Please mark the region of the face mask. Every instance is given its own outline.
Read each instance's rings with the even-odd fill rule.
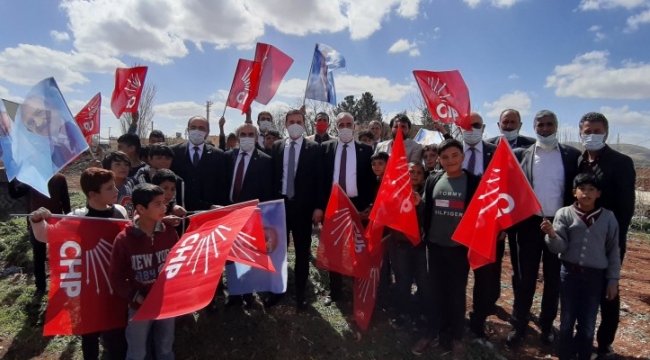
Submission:
[[[194,129],[196,130],[189,130],[188,134],[189,136],[189,141],[194,145],[200,145],[204,143],[206,134],[205,132],[198,130]]]
[[[298,139],[303,134],[304,130],[303,126],[298,124],[291,124],[287,129],[289,133],[290,138],[294,139]]]
[[[241,150],[245,152],[248,152],[252,150],[255,146],[255,139],[253,138],[248,137],[244,137],[239,139],[239,145]]]
[[[273,125],[271,121],[263,120],[265,121],[260,121],[259,126],[260,131],[265,132],[269,130],[273,129]]]
[[[340,140],[345,143],[348,143],[353,140],[353,130],[351,129],[345,128],[343,129],[339,129],[338,131]]]
[[[543,148],[548,149],[557,146],[558,141],[557,140],[556,134],[555,133],[545,137],[540,135],[536,135],[538,145]]]
[[[470,144],[475,144],[481,141],[483,133],[482,129],[473,129],[471,130],[462,130],[463,139],[465,143]]]
[[[316,129],[318,133],[325,133],[330,125],[325,122],[317,122],[316,125]]]
[[[605,134],[591,134],[589,135],[581,135],[582,143],[586,150],[591,151],[597,151],[601,149],[605,146]]]
[[[510,142],[516,139],[518,135],[518,130],[513,130],[511,131],[501,131],[502,135],[504,135],[506,139]]]

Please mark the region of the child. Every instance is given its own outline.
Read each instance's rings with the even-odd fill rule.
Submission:
[[[128,133],[120,136],[117,141],[118,143],[118,150],[126,154],[129,158],[131,167],[128,176],[133,177],[138,170],[146,165],[140,158],[141,145],[140,140],[138,136],[132,133]]]
[[[424,182],[426,178],[426,172],[424,166],[420,163],[412,162],[408,164],[408,171],[413,191],[417,192],[421,195],[423,190]]]
[[[364,130],[359,132],[358,137],[359,142],[365,143],[366,144],[372,147],[375,144],[374,137],[373,133],[369,130]]]
[[[439,145],[440,163],[444,171],[428,177],[424,186],[424,193],[421,199],[416,195],[415,201],[418,211],[424,242],[428,248],[429,286],[422,295],[426,299],[430,299],[426,310],[429,320],[427,334],[418,341],[411,350],[414,355],[422,355],[438,338],[444,347],[451,350],[454,358],[463,358],[466,351],[461,341],[464,333],[466,302],[466,290],[469,270],[468,249],[451,238],[479,184],[480,178],[462,169],[464,154],[463,144],[453,138],[444,141]]]
[[[136,183],[133,178],[128,177],[130,166],[130,159],[126,154],[120,151],[115,151],[106,155],[102,161],[102,167],[113,172],[115,184],[118,190],[118,198],[116,203],[122,206],[127,210],[128,218],[131,219],[134,214],[134,210],[132,202],[132,189],[135,187]]]
[[[583,173],[575,176],[573,193],[577,200],[574,205],[561,208],[556,213],[552,224],[546,218],[541,225],[541,229],[546,234],[546,242],[551,252],[558,253],[562,263],[561,274],[561,315],[559,354],[559,360],[578,358],[580,360],[589,360],[591,356],[596,319],[603,291],[603,279],[607,280],[606,299],[611,300],[617,297],[621,266],[618,243],[618,224],[612,212],[596,205],[596,200],[601,196],[600,185],[593,174]],[[574,337],[574,328],[578,329]]]
[[[70,215],[105,218],[129,219],[125,208],[116,204],[118,192],[115,186],[114,175],[111,171],[99,168],[89,168],[83,172],[80,178],[80,184],[87,201],[86,207],[73,210]],[[124,328],[82,335],[82,351],[84,359],[99,359],[99,339],[101,334],[103,340],[103,344],[110,357],[116,359],[124,359],[126,355],[126,344],[124,336]],[[40,209],[31,213],[29,220],[36,239],[46,243],[48,239],[48,225],[46,221],[52,215],[50,211],[44,208]],[[115,314],[121,316],[127,314]]]
[[[431,144],[423,147],[422,152],[422,157],[425,167],[426,171],[425,178],[432,174],[436,171],[438,163],[439,154],[438,153],[438,148],[436,144]]]
[[[160,187],[150,184],[140,184],[133,189],[133,203],[139,216],[116,237],[110,261],[110,271],[111,281],[118,295],[130,301],[128,309],[128,316],[131,320],[149,292],[165,262],[167,255],[178,240],[178,236],[173,227],[165,226],[162,222],[166,209],[164,198],[164,192]],[[137,321],[129,320],[125,333],[128,345],[126,359],[145,359],[147,352],[149,332],[153,333],[153,344],[156,360],[174,359],[173,349],[174,331],[175,318],[161,320]],[[151,261],[138,262],[131,259],[147,258]]]
[[[167,145],[158,143],[149,146],[148,159],[148,164],[137,171],[134,177],[138,184],[151,183],[151,179],[158,169],[170,169],[174,156],[174,151]]]
[[[375,190],[374,192],[376,197],[378,192],[385,170],[389,157],[388,153],[384,152],[379,152],[371,156],[371,164],[373,172],[377,178],[376,177],[376,182],[374,185]],[[371,210],[373,204],[370,204],[367,209],[360,213],[361,220],[367,220]]]
[[[174,215],[180,217],[184,217],[188,212],[181,206],[177,204],[175,200],[177,197],[177,184],[179,179],[170,169],[159,169],[151,179],[152,184],[160,187],[164,192],[164,200],[166,207],[166,215]]]
[[[278,130],[271,129],[266,132],[266,134],[264,137],[264,147],[263,151],[269,155],[271,155],[271,150],[274,142],[282,138]]]

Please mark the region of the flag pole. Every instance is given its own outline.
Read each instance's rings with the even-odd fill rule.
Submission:
[[[312,56],[312,60],[310,68],[309,67],[309,72],[307,80],[306,85],[305,91],[303,99],[303,107],[305,104],[306,99],[306,95],[309,85],[309,81],[311,76],[315,58],[315,56]],[[318,44],[317,42],[314,49],[314,54],[315,54]]]

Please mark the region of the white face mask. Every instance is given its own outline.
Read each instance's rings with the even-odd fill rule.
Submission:
[[[298,139],[302,135],[304,131],[304,127],[302,125],[296,124],[291,124],[287,129],[289,133],[290,138],[296,140],[294,139]]]
[[[202,131],[198,130],[194,129],[196,130],[189,130],[188,134],[189,136],[189,141],[194,145],[200,145],[204,143],[206,135],[206,133]]]
[[[551,134],[545,137],[538,134],[536,136],[538,145],[542,148],[549,149],[554,147],[557,146],[558,142],[557,138],[556,133]]]
[[[239,145],[241,150],[245,152],[248,152],[252,150],[255,146],[255,139],[250,137],[242,137],[244,138],[239,138]]]
[[[273,129],[273,125],[271,121],[269,121],[263,120],[265,121],[260,121],[259,126],[260,131],[265,132],[270,130]]]
[[[481,129],[474,129],[470,130],[462,130],[463,139],[465,143],[472,145],[477,143],[481,141],[482,140],[483,130]]]
[[[516,139],[518,135],[518,130],[507,131],[503,131],[503,129],[501,132],[509,142],[510,142]]]
[[[353,140],[353,129],[343,128],[345,129],[339,129],[338,131],[340,140],[345,143],[348,143]]]
[[[601,149],[605,146],[605,140],[606,134],[592,134],[588,135],[581,135],[582,143],[586,150],[591,151],[597,151]]]

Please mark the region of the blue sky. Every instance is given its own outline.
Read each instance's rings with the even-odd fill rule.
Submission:
[[[621,142],[650,146],[650,0],[222,0],[218,1],[136,0],[0,0],[3,16],[0,28],[0,97],[19,102],[31,86],[47,76],[54,76],[74,114],[98,91],[103,92],[102,135],[117,134],[118,124],[109,109],[115,67],[137,63],[149,66],[147,80],[159,88],[155,103],[155,126],[168,134],[183,130],[189,116],[205,114],[205,100],[213,101],[211,120],[214,133],[239,58],[253,59],[256,41],[273,44],[295,60],[274,100],[267,106],[254,103],[253,114],[266,108],[278,109],[292,107],[301,102],[315,43],[320,41],[336,49],[346,58],[347,68],[335,72],[338,100],[369,90],[380,103],[387,122],[390,115],[403,110],[415,112],[420,97],[411,71],[459,69],[469,87],[473,109],[483,115],[489,136],[497,135],[496,123],[499,111],[511,106],[523,112],[523,133],[531,135],[533,113],[545,108],[556,112],[565,133],[574,133],[579,117],[587,111],[603,111],[611,121],[610,140],[620,136]],[[237,110],[227,109],[227,132],[244,120]]]

